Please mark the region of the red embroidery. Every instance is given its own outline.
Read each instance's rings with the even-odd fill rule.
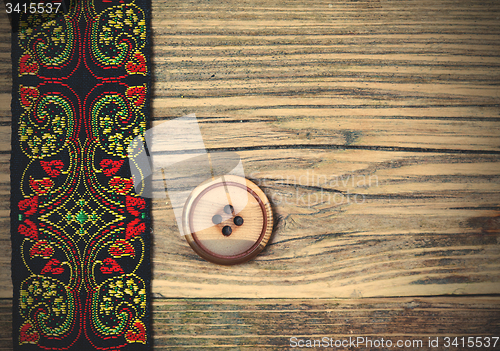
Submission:
[[[54,183],[50,178],[44,178],[40,180],[36,180],[34,179],[30,176],[29,182],[31,187],[38,195],[47,194],[52,187],[53,187]]]
[[[123,274],[124,272],[121,266],[113,259],[108,257],[103,260],[103,264],[100,269],[103,274],[106,274],[119,273]]]
[[[38,196],[35,196],[30,198],[20,201],[18,206],[21,211],[23,211],[26,216],[29,216],[35,213],[36,213],[38,205]],[[30,208],[29,209],[29,210],[26,209]]]
[[[129,330],[126,335],[126,338],[128,342],[138,342],[145,343],[146,341],[146,331],[143,323],[139,321],[136,321],[133,326],[133,329]]]
[[[49,258],[53,255],[54,251],[54,250],[46,240],[40,240],[31,248],[29,254],[30,254],[30,258],[32,258],[36,256],[40,256],[44,258]]]
[[[37,62],[33,60],[32,56],[28,54],[26,54],[21,57],[20,62],[19,71],[20,75],[31,74],[35,74],[39,71],[38,70],[39,67]]]
[[[38,240],[38,231],[37,227],[31,220],[25,219],[24,222],[25,224],[20,224],[18,228],[18,232],[23,235],[29,238],[36,240]]]
[[[127,194],[133,187],[133,180],[131,179],[126,179],[119,177],[114,176],[109,182],[109,186],[117,193],[123,195]]]
[[[52,259],[45,265],[46,266],[42,269],[41,274],[46,274],[48,273],[57,275],[60,274],[64,273],[64,269],[65,268],[61,267],[61,263],[59,260],[55,259]]]
[[[146,226],[140,219],[136,218],[131,222],[127,224],[126,231],[125,239],[128,240],[137,236],[138,236],[142,235],[145,231],[146,230]]]
[[[39,93],[38,89],[31,87],[25,87],[21,85],[20,87],[20,91],[21,101],[22,105],[26,107],[30,107],[33,102],[34,101],[38,98],[39,94]]]
[[[40,163],[42,167],[45,171],[50,177],[54,178],[60,175],[62,170],[64,166],[64,163],[60,160],[46,161],[42,161],[41,159]]]
[[[130,196],[126,196],[126,207],[130,214],[131,214],[135,216],[139,216],[142,212],[139,210],[144,210],[145,208],[145,200],[142,198],[138,198]]]
[[[147,72],[146,64],[146,60],[143,54],[138,52],[136,52],[133,57],[138,63],[137,64],[131,61],[127,62],[126,67],[127,70],[129,74],[135,74],[139,73],[144,74]]]
[[[35,330],[31,324],[32,323],[26,322],[20,329],[20,336],[19,340],[21,344],[26,343],[30,343],[35,344],[38,342],[39,338],[39,333]]]
[[[144,86],[137,86],[135,87],[131,87],[127,89],[126,94],[129,99],[133,100],[135,105],[139,107],[143,105],[145,101],[146,95],[146,87]]]
[[[100,163],[101,168],[103,173],[107,176],[111,176],[115,174],[121,167],[124,161],[122,160],[114,161],[110,159],[103,159]]]
[[[121,258],[125,256],[128,256],[135,257],[135,251],[132,245],[128,242],[125,240],[119,239],[115,241],[115,243],[110,247],[109,252],[109,254],[114,258]]]

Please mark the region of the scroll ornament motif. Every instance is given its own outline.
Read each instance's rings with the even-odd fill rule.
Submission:
[[[17,141],[25,161],[18,184],[21,200],[17,202],[17,235],[21,243],[19,252],[27,275],[21,282],[18,292],[20,323],[18,345],[33,344],[43,349],[55,350],[70,349],[83,341],[97,349],[110,350],[148,342],[147,311],[147,283],[144,279],[145,260],[148,211],[147,202],[134,193],[133,184],[126,162],[128,143],[145,132],[147,87],[146,26],[144,11],[132,1],[114,6],[89,0],[72,3],[71,10],[64,14],[40,16],[26,15],[21,19],[18,40],[19,59],[18,64],[18,102],[21,112],[17,126]],[[72,88],[82,71],[98,83],[89,85],[88,90]],[[143,77],[144,84],[127,85],[129,76]]]

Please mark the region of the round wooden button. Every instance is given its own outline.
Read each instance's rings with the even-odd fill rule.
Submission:
[[[272,210],[269,202],[263,191],[250,181],[242,177],[227,175],[202,183],[193,191],[186,202],[183,212],[183,225],[187,241],[196,253],[207,260],[215,263],[229,265],[246,262],[260,253],[266,245],[271,235],[273,224]]]

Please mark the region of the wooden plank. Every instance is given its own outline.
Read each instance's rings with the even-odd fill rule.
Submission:
[[[174,216],[167,206],[155,201],[155,232],[153,291],[165,297],[281,297],[298,298],[306,296],[327,297],[425,295],[467,293],[498,293],[499,289],[498,192],[497,181],[498,157],[491,157],[488,162],[474,166],[466,163],[479,161],[478,157],[407,154],[381,162],[381,158],[395,155],[362,151],[324,152],[296,150],[283,152],[276,158],[288,160],[280,166],[268,158],[268,152],[260,152],[261,159],[255,160],[257,152],[250,153],[259,170],[248,170],[265,191],[272,203],[278,220],[271,244],[256,260],[245,265],[230,267],[215,266],[200,260],[177,233]],[[311,164],[314,171],[304,172],[298,160]],[[259,167],[263,160],[270,162],[266,170]],[[246,165],[254,163],[243,158]],[[473,188],[467,191],[465,184]]]
[[[270,160],[268,151],[241,152],[248,176],[259,184],[273,204],[276,220],[275,230],[268,248],[255,260],[243,265],[228,267],[211,264],[200,259],[179,234],[171,206],[158,200],[154,202],[153,292],[163,297],[282,297],[297,298],[311,296],[322,297],[383,296],[498,293],[499,289],[500,220],[498,214],[498,157],[493,155],[451,155],[356,150],[344,151],[278,150]],[[10,253],[8,220],[2,220],[2,253],[0,277],[7,282],[10,277]],[[8,216],[8,189],[3,189],[1,211]],[[5,284],[0,291],[3,297],[11,296],[11,286]],[[307,172],[302,168],[305,163],[309,166]]]
[[[498,337],[500,304],[499,297],[419,297],[417,298],[339,299],[332,300],[312,299],[290,300],[249,299],[239,300],[201,300],[179,299],[174,300],[154,299],[153,304],[153,342],[155,350],[217,349],[232,350],[281,350],[288,349],[299,340],[341,340],[361,337],[372,341],[389,340],[395,344],[399,341],[410,342],[412,346],[403,348],[407,350],[419,350],[444,349],[445,337],[479,337]],[[11,300],[0,300],[0,350],[12,350],[11,317]],[[438,337],[440,348],[429,348],[428,343]],[[369,349],[364,345],[360,344],[359,349]],[[417,343],[422,340],[422,348]]]
[[[166,297],[334,297],[498,293],[499,289],[498,217],[499,75],[499,47],[498,2],[391,2],[253,2],[214,4],[167,2],[154,4],[155,80],[153,106],[156,117],[172,117],[194,112],[199,116],[206,146],[214,150],[234,149],[241,155],[247,174],[265,190],[279,219],[270,247],[252,263],[236,267],[217,267],[199,260],[181,238],[176,237],[175,219],[168,206],[155,201],[154,292]],[[363,203],[334,201],[349,192],[363,195]]]
[[[213,348],[217,347],[245,349],[260,347],[267,349],[290,349],[290,338],[294,336],[305,339],[320,339],[324,337],[338,339],[361,336],[376,338],[382,336],[395,341],[409,339],[427,341],[429,336],[460,335],[469,335],[474,332],[486,335],[497,335],[499,319],[494,313],[498,310],[497,299],[479,299],[472,303],[466,299],[424,298],[422,299],[374,299],[352,300],[256,300],[211,301],[175,300],[158,301],[155,305],[155,330],[161,335],[155,339],[155,348]],[[460,326],[458,320],[468,320]]]
[[[255,261],[236,267],[219,267],[201,260],[178,234],[170,203],[154,202],[153,293],[166,297],[257,297],[282,298],[437,295],[446,294],[492,294],[500,292],[499,227],[499,128],[500,28],[497,18],[500,5],[496,2],[427,1],[393,2],[256,2],[196,3],[153,1],[153,114],[154,126],[176,116],[196,112],[206,145],[211,151],[235,149],[242,158],[247,176],[261,186],[273,203],[277,226],[269,246]],[[0,254],[0,278],[7,283],[0,287],[0,297],[11,297],[10,270],[8,153],[10,149],[10,54],[2,52],[0,60],[0,132]],[[1,25],[1,47],[9,48],[8,26]]]

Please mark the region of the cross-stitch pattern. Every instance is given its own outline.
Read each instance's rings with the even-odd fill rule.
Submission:
[[[150,268],[149,264],[150,202],[135,194],[127,158],[127,146],[135,138],[144,134],[147,124],[150,73],[148,33],[149,29],[149,4],[144,0],[85,0],[72,2],[67,12],[56,14],[21,14],[18,32],[12,36],[14,82],[12,106],[13,122],[11,171],[12,196],[11,201],[14,301],[14,350],[145,350],[150,348],[149,303]]]

